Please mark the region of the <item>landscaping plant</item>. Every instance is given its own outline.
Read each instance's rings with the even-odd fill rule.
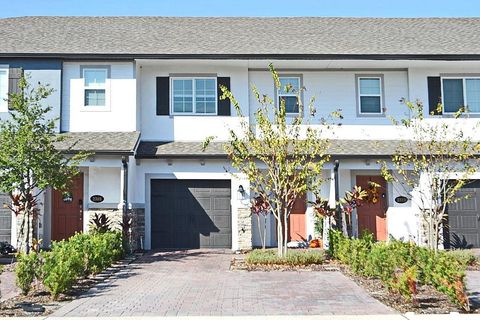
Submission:
[[[409,110],[410,118],[400,120],[392,119],[393,123],[398,126],[402,126],[411,137],[402,141],[392,156],[392,168],[387,162],[383,162],[382,174],[387,181],[395,181],[397,186],[405,186],[403,192],[410,193],[413,204],[418,208],[423,223],[422,228],[424,241],[430,249],[437,250],[442,240],[442,228],[446,221],[448,206],[467,197],[457,192],[468,183],[468,179],[476,172],[479,165],[478,150],[478,143],[473,140],[473,134],[478,128],[478,123],[472,128],[467,128],[459,122],[468,115],[463,107],[447,121],[433,122],[425,115],[423,105],[420,101],[413,102],[403,101]],[[439,104],[437,110],[441,112],[443,106]]]
[[[51,250],[38,253],[34,252],[27,254],[21,253],[18,257],[18,263],[15,270],[18,285],[24,294],[28,293],[32,286],[33,281],[37,279],[43,283],[54,299],[58,298],[59,295],[68,291],[75,285],[80,278],[103,271],[123,255],[122,236],[120,232],[106,232],[102,233],[84,234],[78,233],[71,237],[70,239],[52,243]]]
[[[21,253],[17,255],[17,261],[15,269],[16,281],[17,286],[21,289],[23,295],[27,295],[32,288],[34,281],[41,278],[40,267],[41,264],[40,257],[36,252],[33,252],[29,254]]]
[[[240,120],[240,129],[229,129],[229,139],[224,148],[235,170],[232,174],[249,180],[251,194],[255,196],[261,196],[266,202],[277,222],[277,252],[279,256],[285,256],[287,251],[289,217],[295,202],[307,192],[317,190],[323,181],[321,173],[324,164],[329,158],[327,151],[330,144],[325,133],[330,127],[326,120],[321,120],[321,125],[316,128],[308,125],[316,112],[313,97],[305,108],[301,97],[306,88],[295,88],[290,84],[282,84],[279,77],[272,64],[269,65],[275,90],[295,95],[299,111],[297,116],[287,115],[286,103],[283,98],[276,102],[271,98],[259,92],[256,87],[252,86],[253,95],[259,105],[254,115],[254,125],[249,121],[249,117],[243,115],[242,109],[232,93],[224,86],[220,86],[222,94],[221,99],[229,99],[233,105]],[[203,149],[206,149],[214,137],[208,137],[203,144]],[[335,112],[333,117],[339,113]]]
[[[95,213],[93,218],[91,220],[90,227],[91,225],[90,231],[95,232],[104,233],[110,231],[111,229],[110,227],[111,223],[109,219],[106,215],[102,213],[102,214]]]
[[[52,109],[49,105],[44,107],[43,102],[53,91],[49,86],[39,84],[32,88],[28,83],[26,78],[22,77],[19,81],[19,93],[9,93],[8,98],[9,108],[9,117],[0,121],[0,190],[9,193],[12,201],[9,207],[21,221],[18,229],[19,249],[29,254],[32,238],[36,237],[36,222],[38,214],[38,198],[46,188],[51,187],[63,191],[78,172],[78,163],[88,156],[83,153],[75,153],[68,157],[54,146],[65,138],[56,133],[58,123],[58,119],[51,119],[48,115]]]
[[[329,253],[332,257],[349,266],[353,272],[361,276],[380,279],[388,289],[399,293],[409,300],[414,299],[418,285],[429,285],[448,296],[451,301],[464,309],[469,311],[469,301],[466,293],[465,278],[465,272],[468,260],[461,258],[457,258],[453,255],[443,251],[439,252],[425,247],[419,247],[412,243],[406,243],[394,240],[389,243],[381,242],[374,242],[371,234],[359,239],[350,239],[338,231],[330,230],[330,244]]]
[[[270,210],[269,203],[261,196],[256,196],[252,202],[251,211],[257,218],[257,224],[259,236],[261,240],[262,245],[262,249],[266,249],[266,240],[267,224],[267,220]],[[263,219],[263,230],[261,224],[261,216]]]
[[[322,264],[325,260],[325,256],[324,251],[320,250],[303,250],[297,249],[295,250],[289,250],[285,256],[279,257],[274,250],[254,250],[248,253],[245,259],[246,263],[252,265],[260,265],[264,266],[275,265],[302,266],[315,265]]]

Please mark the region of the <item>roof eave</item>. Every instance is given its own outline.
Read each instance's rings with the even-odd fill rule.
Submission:
[[[120,53],[0,53],[0,58],[53,58],[67,60],[103,60],[107,59],[112,60],[158,59],[162,60],[179,59],[229,60],[266,60],[270,59],[279,60],[423,60],[446,61],[473,61],[480,60],[480,53],[476,54],[142,54]]]

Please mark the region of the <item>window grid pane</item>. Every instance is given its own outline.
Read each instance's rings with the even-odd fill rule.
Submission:
[[[88,87],[104,87],[106,82],[107,72],[106,70],[98,69],[88,69],[84,70],[84,76],[85,86]]]
[[[363,95],[380,95],[381,93],[380,83],[380,79],[376,78],[360,78],[360,94]]]
[[[299,108],[297,96],[279,96],[279,107],[283,99],[285,102],[285,109],[286,113],[299,113]]]
[[[381,101],[380,97],[376,96],[362,96],[361,95],[360,100],[361,113],[381,113]]]
[[[195,79],[195,106],[196,108],[195,113],[206,114],[210,114],[215,113],[216,92],[215,91],[215,79]]]
[[[466,84],[466,95],[467,100],[468,112],[476,113],[480,113],[480,79],[467,79],[465,80]]]
[[[457,112],[464,104],[463,83],[463,79],[443,79],[443,95],[444,111],[450,113]]]
[[[299,78],[291,77],[281,77],[279,78],[280,84],[279,95],[294,95],[298,94],[300,85],[299,80]],[[289,85],[291,85],[291,87],[287,93],[285,89]]]
[[[181,113],[193,113],[193,87],[192,80],[188,79],[177,79],[173,81],[173,108],[174,112]]]
[[[105,106],[105,90],[103,89],[86,89],[85,92],[85,105],[88,106]]]

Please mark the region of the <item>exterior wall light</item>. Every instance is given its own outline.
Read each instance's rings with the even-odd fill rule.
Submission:
[[[241,199],[244,199],[245,197],[245,195],[246,193],[244,188],[243,185],[239,185],[237,192],[241,195]]]

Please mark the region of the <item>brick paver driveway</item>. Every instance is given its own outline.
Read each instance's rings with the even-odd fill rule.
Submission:
[[[385,314],[394,312],[371,297],[353,282],[338,272],[262,272],[228,271],[232,254],[220,251],[198,250],[184,252],[160,253],[152,253],[142,257],[112,279],[92,289],[84,296],[68,304],[57,311],[53,316],[101,316],[184,315],[232,315],[347,314]]]

